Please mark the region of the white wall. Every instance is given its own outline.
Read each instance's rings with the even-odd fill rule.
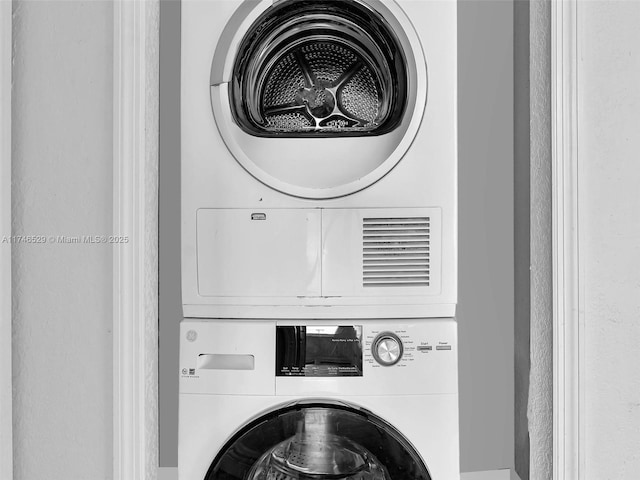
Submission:
[[[579,232],[581,272],[581,292],[584,300],[585,336],[586,414],[585,422],[586,448],[586,479],[593,480],[638,478],[640,465],[640,244],[640,2],[610,2],[592,1],[578,3],[578,108]]]
[[[15,244],[13,251],[13,272],[14,450],[15,480],[53,479],[80,480],[108,479],[112,477],[112,359],[111,316],[112,254],[109,245],[47,244]],[[13,235],[98,235],[111,233],[112,215],[112,4],[104,1],[64,1],[32,2],[14,1],[13,140]]]

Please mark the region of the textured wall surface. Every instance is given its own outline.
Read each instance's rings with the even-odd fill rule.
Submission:
[[[145,255],[144,261],[145,287],[144,303],[145,321],[145,380],[146,416],[145,421],[146,429],[145,436],[147,457],[146,458],[146,480],[156,480],[159,462],[158,393],[158,344],[159,338],[158,315],[158,241],[158,194],[159,172],[158,158],[159,150],[159,84],[158,80],[159,64],[159,23],[160,1],[145,1],[145,75],[146,92],[145,103],[145,123],[146,127],[144,168],[145,174]]]
[[[178,376],[175,372],[179,369],[179,322],[182,317],[180,235],[180,161],[180,97],[180,3],[176,0],[165,0],[160,3],[160,173],[159,204],[160,219],[159,228],[159,267],[160,273],[159,296],[159,349],[161,353],[159,360],[159,392],[160,467],[178,467]]]
[[[640,2],[580,2],[578,6],[578,94],[579,230],[581,277],[585,326],[585,395],[586,399],[585,442],[586,480],[622,480],[638,478],[640,469],[640,335],[640,156]]]
[[[513,2],[501,0],[489,1],[458,1],[458,37],[459,213],[459,301],[458,305],[461,471],[468,472],[512,468],[514,461],[514,285],[514,246],[513,198],[514,186],[513,153]]]
[[[550,2],[546,0],[530,0],[530,90],[531,168],[530,172],[531,198],[530,228],[531,238],[531,328],[530,332],[531,364],[528,413],[530,440],[530,478],[534,480],[550,480],[552,476],[552,418],[553,396],[552,373],[552,313],[551,228],[551,117],[550,102],[551,98],[550,81]]]
[[[112,255],[110,245],[50,243],[42,244],[15,244],[13,251],[13,276],[14,446],[15,480],[96,480],[112,478]],[[72,1],[28,2],[14,1],[13,142],[13,235],[100,235],[112,233],[112,56],[113,12],[111,3],[99,1]]]
[[[514,328],[514,353],[515,461],[515,469],[522,480],[529,480],[529,466],[530,454],[528,420],[527,416],[530,366],[530,320],[531,314],[530,247],[530,194],[531,190],[530,181],[530,65],[530,26],[529,1],[519,0],[514,2],[514,258],[515,315]]]

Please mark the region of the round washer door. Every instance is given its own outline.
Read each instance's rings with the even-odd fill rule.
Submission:
[[[314,403],[295,403],[267,413],[245,425],[225,444],[212,463],[204,480],[301,480],[305,479],[393,480],[407,479],[418,480],[432,480],[420,456],[402,434],[382,419],[366,411],[342,403],[318,402]]]
[[[426,104],[427,86],[426,64],[417,34],[396,2],[375,0],[283,0],[276,2],[265,0],[260,2],[244,2],[231,19],[221,37],[213,61],[211,79],[211,98],[216,124],[228,148],[245,170],[267,186],[294,196],[319,199],[340,197],[366,188],[382,178],[400,161],[410,146],[419,128]]]

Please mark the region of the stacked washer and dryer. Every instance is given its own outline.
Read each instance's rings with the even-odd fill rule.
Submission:
[[[459,480],[457,347],[456,332],[457,271],[456,0],[182,0],[181,113],[183,311],[180,345],[179,480],[287,480],[292,479]]]

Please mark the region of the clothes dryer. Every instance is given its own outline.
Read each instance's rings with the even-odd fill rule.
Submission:
[[[182,0],[181,115],[183,298],[185,317],[245,318],[446,317],[455,315],[457,279],[456,250],[457,197],[456,190],[456,0]]]

